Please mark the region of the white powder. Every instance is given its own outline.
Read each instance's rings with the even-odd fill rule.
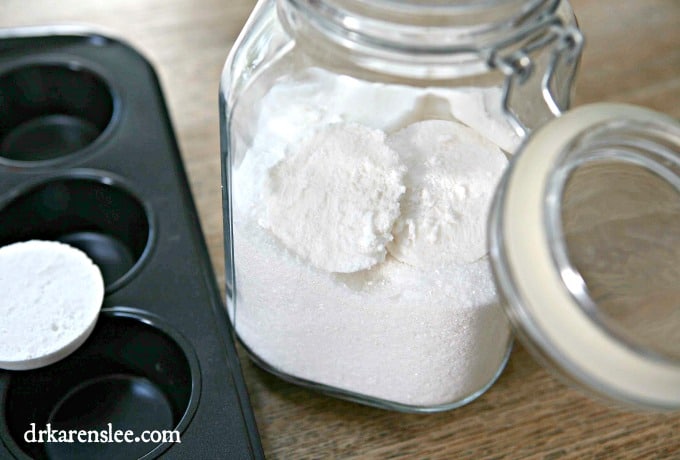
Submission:
[[[399,200],[405,189],[402,179],[405,171],[397,153],[386,146],[384,132],[355,124],[332,124],[318,130],[309,137],[291,145],[287,156],[269,169],[265,185],[264,199],[267,206],[267,228],[282,241],[284,245],[303,257],[316,267],[332,272],[353,272],[369,268],[384,260],[386,253],[385,244],[392,239],[391,230],[399,213]]]
[[[301,199],[319,200],[305,197],[302,170],[326,177],[335,168],[342,168],[341,177],[351,177],[363,163],[355,159],[373,155],[366,151],[351,153],[341,147],[343,158],[327,158],[327,166],[299,164],[294,152],[312,159],[305,143],[331,125],[357,131],[355,124],[388,132],[387,144],[399,151],[413,135],[415,127],[399,130],[425,118],[454,120],[452,104],[459,99],[483,105],[469,109],[482,118],[473,120],[481,127],[487,123],[506,127],[488,138],[492,141],[502,139],[509,145],[517,140],[489,101],[495,100],[500,108],[499,88],[455,90],[423,89],[368,83],[311,69],[278,82],[260,102],[258,122],[254,133],[236,133],[250,149],[233,152],[233,237],[237,299],[228,305],[239,336],[255,355],[282,373],[368,396],[414,406],[450,405],[476,394],[493,380],[505,360],[510,334],[508,324],[498,302],[487,259],[478,245],[485,233],[463,232],[466,245],[448,237],[451,224],[446,222],[434,239],[424,228],[434,229],[439,211],[428,216],[427,201],[422,199],[422,178],[428,174],[416,166],[431,160],[425,171],[438,172],[437,162],[443,163],[436,193],[430,196],[448,199],[459,206],[482,189],[486,191],[472,200],[479,206],[504,164],[496,148],[477,138],[481,147],[470,147],[469,154],[481,153],[489,163],[489,177],[464,175],[476,161],[463,155],[463,168],[457,170],[445,146],[435,152],[427,152],[428,142],[416,142],[410,153],[399,152],[406,169],[407,189],[397,216],[389,206],[400,193],[397,180],[384,180],[402,173],[394,159],[376,162],[379,179],[369,179],[352,192],[360,207],[331,214],[331,223],[307,218],[298,231],[276,207],[283,203],[283,167]],[[362,255],[331,246],[327,255],[319,248],[301,248],[303,242],[330,243],[333,222],[341,224]],[[378,248],[390,238],[383,231],[390,219],[400,221],[391,230],[408,228],[408,220],[413,221],[414,235],[395,233],[403,242],[388,243],[390,251],[410,262],[406,264],[389,254],[382,261]],[[366,230],[361,214],[382,215],[380,228]],[[283,206],[291,209],[290,222],[310,212],[292,201]],[[472,223],[463,223],[463,229],[477,229],[490,203],[485,203]],[[244,99],[233,117],[247,116],[254,106]],[[370,188],[387,191],[387,197],[357,197]],[[463,188],[445,189],[447,173]],[[463,143],[477,136],[464,130]],[[331,186],[332,190],[344,190],[348,182]],[[416,247],[429,245],[431,251],[423,253]],[[370,244],[357,244],[368,233]],[[457,129],[443,129],[454,138]],[[323,183],[309,184],[316,191]],[[410,244],[412,251],[397,249]],[[286,238],[278,234],[286,226]],[[444,216],[453,210],[443,207]]]

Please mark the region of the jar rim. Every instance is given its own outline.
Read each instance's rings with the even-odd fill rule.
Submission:
[[[280,7],[289,7],[296,12],[296,19],[303,18],[313,27],[324,34],[339,35],[344,40],[370,46],[397,49],[405,52],[460,53],[505,42],[516,34],[517,30],[539,22],[547,16],[554,14],[562,0],[428,0],[424,2],[406,0],[279,0]]]

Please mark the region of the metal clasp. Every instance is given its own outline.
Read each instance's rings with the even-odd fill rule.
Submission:
[[[566,26],[561,19],[553,14],[536,23],[521,30],[511,39],[486,52],[488,65],[499,70],[506,76],[503,89],[502,104],[503,111],[518,135],[524,137],[534,128],[567,110],[570,104],[571,90],[584,42],[582,33],[575,26]],[[545,104],[542,108],[534,105],[536,85],[540,85],[540,90]],[[550,45],[554,46],[550,53],[540,53]],[[546,71],[541,75],[537,75],[537,70],[545,66]]]

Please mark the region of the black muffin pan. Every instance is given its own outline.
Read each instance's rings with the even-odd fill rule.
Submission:
[[[67,28],[0,30],[0,246],[33,239],[62,241],[85,251],[101,269],[105,282],[105,300],[95,330],[82,347],[64,360],[34,371],[0,371],[0,458],[65,459],[105,459],[166,458],[171,459],[264,458],[234,345],[233,337],[212,268],[159,83],[151,65],[128,44],[94,32]],[[49,426],[53,433],[100,432],[89,439],[100,442],[56,442],[38,434]],[[116,430],[147,436],[146,442],[112,441],[107,438]],[[180,442],[171,434],[162,439],[162,431],[177,430]]]

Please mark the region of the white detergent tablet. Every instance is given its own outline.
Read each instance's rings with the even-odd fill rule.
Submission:
[[[386,246],[391,255],[403,262],[422,269],[437,269],[447,266],[472,262],[486,255],[486,221],[493,193],[507,164],[507,159],[500,148],[470,128],[460,123],[441,120],[429,120],[412,124],[390,136],[387,142],[392,149],[398,152],[407,168],[405,179],[407,190],[402,200],[401,213],[393,229],[394,239]]]
[[[11,370],[24,370],[47,366],[69,355],[83,343],[94,329],[104,297],[104,283],[100,270],[82,251],[62,243],[47,241],[32,240],[0,247],[0,368]]]
[[[307,137],[289,145],[285,157],[269,170],[265,183],[264,196],[267,212],[267,222],[262,222],[286,247],[318,268],[331,272],[347,273],[367,269],[384,260],[386,255],[386,243],[392,239],[391,230],[399,212],[399,201],[404,191],[403,178],[405,171],[397,153],[386,145],[384,132],[355,123],[337,123],[320,128]]]

